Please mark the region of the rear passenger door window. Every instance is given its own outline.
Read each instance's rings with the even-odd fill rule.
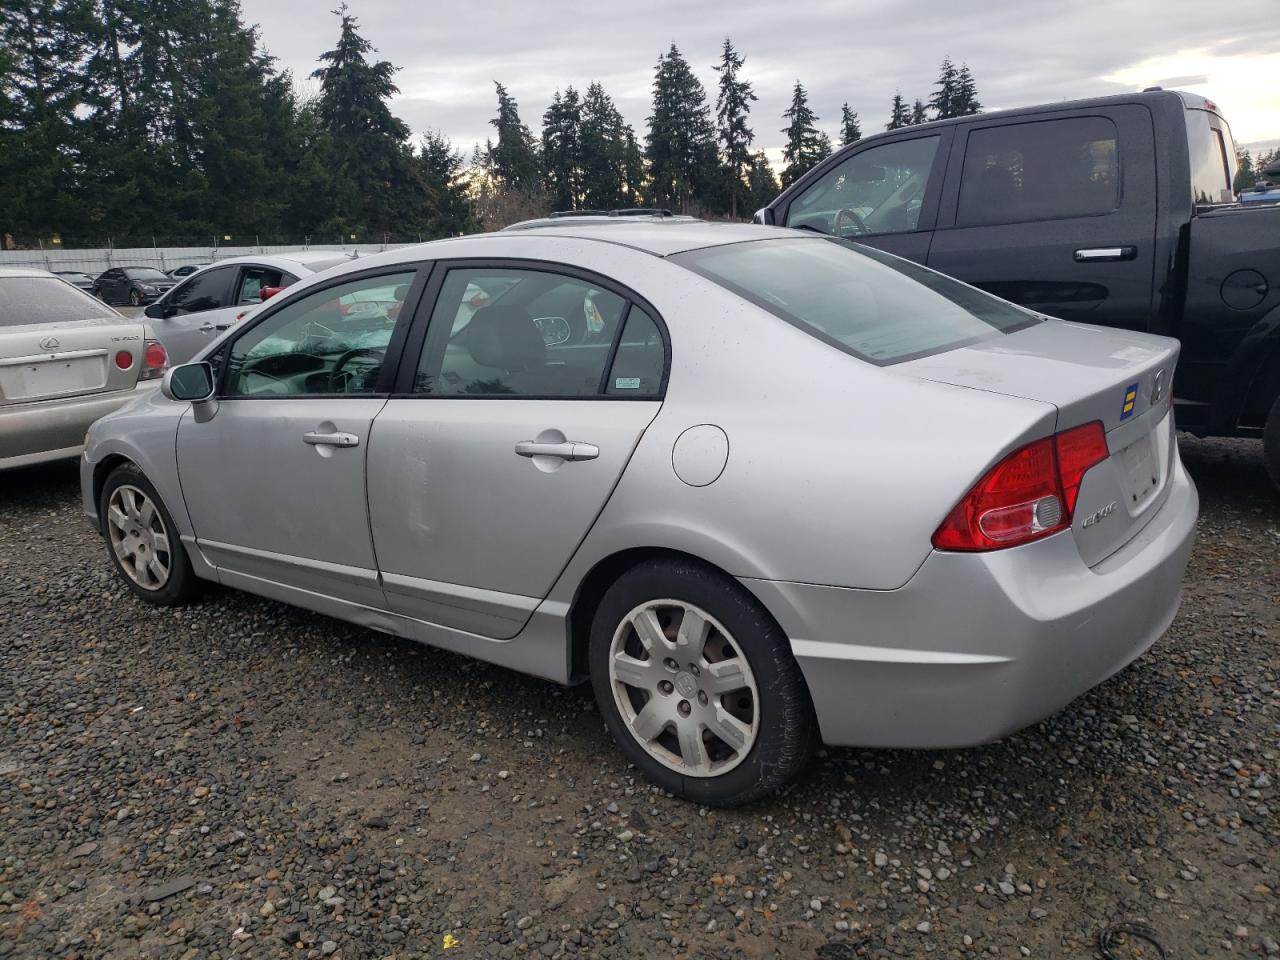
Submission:
[[[241,268],[237,286],[237,293],[235,303],[240,304],[255,304],[261,302],[260,291],[265,287],[281,287],[281,271],[265,267],[250,266]]]
[[[606,382],[606,395],[635,398],[650,398],[660,394],[666,363],[664,343],[659,329],[653,318],[639,306],[631,306]]]
[[[1110,118],[1098,116],[1083,116],[1012,124],[972,130],[968,136],[960,185],[956,226],[981,226],[1102,215],[1118,209],[1120,193],[1120,163],[1116,125]]]
[[[605,390],[625,318],[629,328],[628,299],[616,291],[586,278],[537,269],[454,268],[445,273],[427,330],[426,340],[412,383],[412,393],[440,396],[455,396],[559,399],[592,397],[606,394],[634,395],[633,390],[653,397],[661,391],[662,362],[655,380],[651,367],[621,375],[624,387]],[[625,363],[637,364],[649,337],[638,319]],[[666,356],[660,336],[656,343],[660,355]]]

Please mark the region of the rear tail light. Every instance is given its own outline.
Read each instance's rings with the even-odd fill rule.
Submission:
[[[145,344],[143,355],[143,368],[139,376],[140,380],[154,379],[162,376],[168,364],[167,354],[162,344],[158,341],[148,340]]]
[[[933,536],[933,545],[940,550],[981,551],[1005,548],[1037,540],[1070,527],[1083,475],[1109,455],[1102,423],[1096,421],[1032,442],[1012,452],[997,464],[961,500]]]

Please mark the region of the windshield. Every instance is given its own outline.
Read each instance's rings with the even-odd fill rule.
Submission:
[[[948,350],[1037,323],[1039,316],[907,260],[838,238],[816,237],[743,242],[691,251],[669,258],[830,344],[868,362],[883,366]]]
[[[131,279],[144,280],[160,280],[162,281],[171,279],[167,275],[156,269],[152,268],[129,268],[126,272]]]
[[[0,327],[27,324],[62,323],[112,316],[114,311],[99,301],[64,281],[53,277],[8,277],[0,280]]]

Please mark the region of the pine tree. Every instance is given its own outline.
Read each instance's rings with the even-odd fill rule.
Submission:
[[[983,107],[977,98],[976,82],[966,62],[962,64],[956,76],[954,101],[952,105],[952,116],[964,116],[980,113]]]
[[[392,79],[398,68],[386,61],[369,62],[367,55],[375,48],[357,32],[358,23],[343,4],[334,13],[342,20],[337,46],[318,58],[324,65],[310,75],[322,84],[315,110],[321,127],[328,133],[335,151],[336,168],[355,186],[357,201],[351,216],[351,227],[359,234],[377,235],[403,229],[420,218],[421,187],[416,181],[407,125],[392,114],[387,102],[398,90]]]
[[[814,125],[818,118],[808,106],[807,93],[798,79],[793,89],[793,98],[790,106],[782,115],[791,122],[782,130],[787,136],[787,143],[784,149],[784,160],[786,164],[782,174],[782,184],[784,188],[794,182],[807,171],[830,154],[830,142],[828,137],[818,131]]]
[[[518,191],[531,192],[538,188],[541,177],[538,151],[529,129],[520,120],[517,103],[502,84],[495,81],[498,103],[498,114],[490,123],[497,130],[497,143],[491,148],[489,164],[491,174],[507,187]]]
[[[651,195],[657,204],[674,203],[687,213],[696,194],[702,193],[715,175],[716,157],[715,132],[707,103],[705,90],[674,43],[665,55],[660,55],[655,71],[652,112],[648,119],[645,154],[649,164]]]
[[[922,100],[916,99],[913,104],[909,123],[912,125],[918,125],[929,121],[925,105]]]
[[[562,96],[558,89],[543,117],[542,149],[545,183],[554,207],[559,210],[576,210],[581,204],[583,175],[582,166],[582,120],[581,103],[575,89],[570,85]]]
[[[749,81],[740,79],[739,74],[745,61],[733,47],[729,37],[725,36],[720,63],[713,67],[720,75],[717,102],[717,131],[723,163],[728,175],[730,206],[730,216],[736,220],[738,213],[738,200],[744,189],[744,175],[751,160],[750,145],[755,136],[747,124],[750,103],[758,100]]]
[[[753,154],[747,173],[748,195],[752,209],[759,209],[768,205],[780,192],[781,186],[765,153],[761,150]]]
[[[840,145],[846,146],[861,139],[862,134],[857,113],[851,110],[846,101],[842,106]]]
[[[429,131],[422,139],[418,153],[419,176],[427,195],[428,218],[422,229],[423,234],[435,237],[458,235],[475,229],[463,183],[464,163],[461,154],[455,151],[447,137],[436,131]]]
[[[610,209],[635,204],[629,193],[628,149],[635,149],[634,131],[624,120],[613,101],[598,82],[592,82],[582,100],[580,134],[581,149],[582,203],[586,209]]]
[[[895,130],[910,125],[910,116],[904,100],[900,93],[895,93],[892,103],[890,120],[886,126],[886,130]]]
[[[944,57],[939,69],[939,77],[935,84],[935,89],[928,102],[928,106],[934,110],[934,119],[943,119],[956,116],[956,102],[958,94],[958,73],[953,63],[948,57]]]
[[[90,12],[87,3],[70,0],[4,0],[0,5],[0,104],[0,233],[41,236],[82,227],[84,206],[77,175],[82,124],[76,114],[83,101],[79,63],[87,49],[86,26]]]

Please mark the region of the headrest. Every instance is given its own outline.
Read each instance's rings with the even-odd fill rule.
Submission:
[[[478,364],[511,372],[528,369],[545,363],[545,346],[541,333],[527,312],[518,307],[494,304],[481,309],[474,314],[462,338],[473,360]]]

